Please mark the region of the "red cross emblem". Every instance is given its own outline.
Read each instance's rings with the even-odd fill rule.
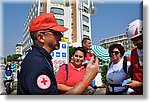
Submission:
[[[48,89],[50,87],[51,83],[51,82],[50,78],[46,75],[40,75],[37,79],[37,86],[41,89]]]

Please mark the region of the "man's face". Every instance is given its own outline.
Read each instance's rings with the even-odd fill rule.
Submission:
[[[137,37],[132,39],[131,40],[135,46],[137,46],[138,49],[143,49],[143,40],[142,36]]]
[[[46,31],[45,35],[44,33],[45,37],[45,45],[48,47],[50,47],[50,49],[55,50],[56,48],[56,50],[60,48],[60,43],[58,42],[62,40],[60,39],[64,36],[60,33],[62,32],[54,31],[50,31],[52,30],[48,31],[50,30]]]
[[[60,32],[55,31],[53,34],[55,38],[56,42],[55,50],[56,49],[57,51],[60,47],[60,43],[58,42],[60,42],[62,37],[63,37],[62,33]]]
[[[83,47],[87,50],[91,50],[91,40],[87,40],[83,45]]]

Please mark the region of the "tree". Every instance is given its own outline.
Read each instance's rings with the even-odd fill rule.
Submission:
[[[101,67],[101,73],[102,79],[101,77],[102,83],[106,84],[107,80],[106,82],[106,77],[108,66],[109,65],[105,64]]]
[[[20,54],[13,54],[12,57],[13,62],[14,61],[18,61],[19,57],[23,56]]]
[[[21,54],[11,54],[13,55],[8,55],[7,57],[7,61],[18,61],[18,58],[22,56]]]
[[[11,55],[8,55],[7,58],[7,62],[10,61],[12,61]]]
[[[69,63],[71,60],[71,58],[75,50],[75,48],[71,46],[69,48]]]

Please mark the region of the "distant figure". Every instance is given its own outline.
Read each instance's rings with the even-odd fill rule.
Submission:
[[[86,51],[86,56],[83,63],[84,64],[86,65],[89,61],[92,56],[94,56],[94,53],[91,52],[92,48],[91,49],[92,46],[91,39],[87,38],[83,38],[82,43],[82,48],[83,46]]]
[[[7,76],[11,76],[12,74],[12,67],[11,62],[7,62],[5,69],[5,73]]]

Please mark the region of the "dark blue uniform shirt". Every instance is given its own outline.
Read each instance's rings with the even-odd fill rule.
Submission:
[[[52,61],[51,63],[52,58],[48,52],[44,49],[40,47],[36,46],[32,46],[32,50],[30,50],[28,54],[26,56],[21,65],[21,69],[19,74],[18,75],[18,81],[17,94],[35,94],[33,95],[41,94],[45,95],[46,94],[58,94],[57,84],[56,81],[53,69]]]

